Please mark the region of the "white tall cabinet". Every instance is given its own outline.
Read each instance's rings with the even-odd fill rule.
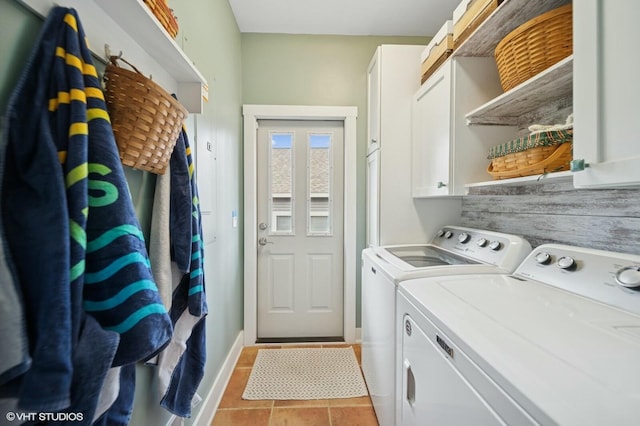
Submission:
[[[366,237],[368,246],[426,242],[431,238],[437,227],[447,224],[458,224],[460,201],[434,203],[414,202],[411,192],[411,101],[420,84],[421,53],[425,46],[403,45],[381,45],[377,49],[368,67],[367,158]]]
[[[580,171],[577,163],[574,175],[575,187],[619,187],[640,185],[640,139],[637,122],[640,115],[640,83],[638,79],[638,63],[637,44],[640,39],[640,27],[637,22],[640,17],[640,2],[634,0],[603,0],[582,0],[573,2],[574,22],[574,159],[581,160],[589,166]]]

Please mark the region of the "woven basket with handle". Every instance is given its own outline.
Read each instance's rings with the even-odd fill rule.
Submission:
[[[158,174],[164,174],[183,124],[188,112],[180,103],[155,82],[145,76],[127,61],[116,56],[112,56],[104,74],[105,86],[105,98],[121,160],[124,165]],[[134,71],[120,67],[118,63],[119,59],[129,65]]]
[[[560,145],[552,146],[542,146],[534,148],[521,152],[512,153],[502,157],[494,158],[488,167],[487,172],[493,176],[495,180],[535,175],[555,172],[569,170],[569,164],[572,159],[572,143],[568,142]]]
[[[161,24],[171,37],[176,38],[179,28],[177,20],[173,12],[169,7],[165,0],[144,0],[144,2],[149,8]]]
[[[529,79],[568,56],[572,54],[572,4],[567,5],[554,9],[528,21],[514,30],[498,43],[495,50],[495,57],[501,84],[504,90],[507,91]]]

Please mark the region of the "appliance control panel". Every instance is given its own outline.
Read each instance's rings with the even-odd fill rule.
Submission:
[[[513,270],[531,250],[531,246],[526,240],[519,236],[477,229],[454,226],[447,226],[440,229],[432,239],[431,244],[447,250],[478,261]]]
[[[554,244],[537,246],[514,272],[514,276],[537,281],[599,301],[629,311],[640,314],[640,255],[628,254]]]

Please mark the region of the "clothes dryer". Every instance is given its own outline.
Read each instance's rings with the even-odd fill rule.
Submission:
[[[401,398],[398,423],[404,426],[430,424],[463,426],[468,425],[636,425],[640,416],[640,276],[640,256],[559,245],[543,245],[533,251],[512,275],[496,274],[478,274],[433,277],[402,282],[399,287],[397,326],[403,332],[398,354],[397,388]]]
[[[404,280],[421,277],[468,273],[511,273],[531,250],[530,244],[519,236],[456,226],[446,226],[437,232],[429,244],[417,245],[399,245],[365,249],[362,254],[362,368],[376,414],[381,426],[395,425],[397,401],[395,373],[396,357],[396,348],[399,333],[396,333],[396,287]]]

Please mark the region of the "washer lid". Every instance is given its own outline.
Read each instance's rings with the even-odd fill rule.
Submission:
[[[399,290],[439,327],[539,422],[568,425],[637,424],[640,412],[640,317],[568,292],[536,282],[496,274],[482,275],[475,274],[421,279],[403,282]]]

